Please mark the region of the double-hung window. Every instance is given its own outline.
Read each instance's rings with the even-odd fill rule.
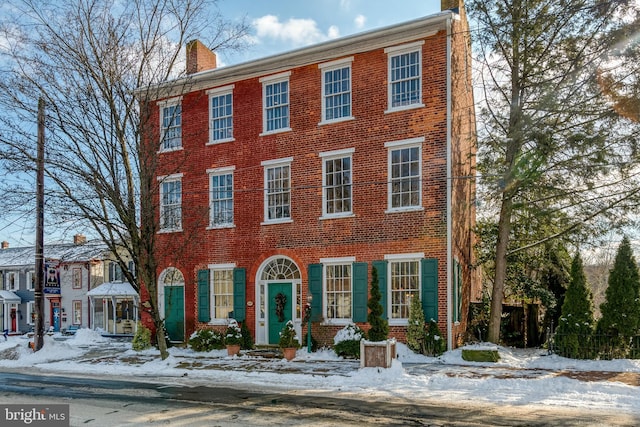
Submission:
[[[161,130],[160,134],[161,138],[160,145],[160,151],[170,151],[180,149],[182,146],[182,128],[181,105],[181,97],[174,98],[159,103],[160,111]]]
[[[80,300],[75,300],[72,302],[72,306],[73,314],[72,321],[73,325],[80,325],[82,322],[82,301]]]
[[[210,265],[211,297],[211,316],[212,320],[224,320],[228,319],[234,308],[233,270],[236,265],[228,265]]]
[[[325,259],[321,260],[324,270],[324,288],[325,302],[324,306],[325,310],[325,319],[330,322],[350,321],[352,317],[352,268],[355,258],[347,259]]]
[[[210,176],[210,227],[212,228],[233,226],[234,220],[234,205],[233,172],[235,167],[224,168],[207,170]]]
[[[33,291],[35,290],[35,272],[33,271],[27,271],[26,277],[27,283],[26,281],[27,287],[27,289]]]
[[[286,72],[275,75],[261,78],[263,93],[263,133],[265,134],[292,130],[290,129],[290,101],[289,78],[292,72]]]
[[[391,142],[385,144],[388,150],[388,211],[412,210],[420,209],[422,205],[422,144],[425,139],[421,137],[407,140]]]
[[[6,273],[6,278],[5,289],[10,291],[14,291],[19,290],[19,277],[17,273],[15,272],[10,272]]]
[[[388,56],[388,111],[400,110],[411,108],[422,107],[422,46],[425,41],[421,41],[403,45],[384,49]]]
[[[233,91],[234,85],[230,85],[224,87],[213,89],[207,92],[209,94],[210,130],[210,143],[218,143],[222,142],[233,141]]]
[[[320,153],[323,163],[323,217],[346,216],[352,214],[352,155],[354,149],[343,150]]]
[[[291,220],[291,163],[294,158],[286,158],[261,162],[264,168],[265,180],[265,189],[264,212],[265,223],[276,222],[287,222]]]
[[[27,324],[31,325],[35,323],[35,301],[28,301],[27,304]]]
[[[160,185],[160,231],[178,231],[182,229],[182,205],[181,207],[182,193],[181,182],[182,174],[170,175],[172,176],[159,177]]]
[[[396,255],[387,257],[389,264],[389,287],[388,291],[389,311],[389,320],[407,320],[409,317],[410,301],[412,296],[416,296],[421,297],[421,259],[424,254],[408,254],[406,255]]]
[[[322,123],[352,119],[352,103],[351,64],[353,57],[347,58],[318,65],[322,73]]]

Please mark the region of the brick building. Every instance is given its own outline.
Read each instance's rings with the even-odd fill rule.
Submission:
[[[152,119],[145,135],[157,143],[158,209],[159,307],[172,340],[183,341],[196,329],[223,327],[231,316],[247,323],[257,344],[275,344],[284,322],[293,320],[300,337],[307,331],[302,319],[310,295],[313,337],[323,344],[331,344],[336,331],[353,322],[366,329],[368,291],[375,266],[391,336],[405,340],[410,295],[420,295],[426,317],[436,319],[451,348],[457,345],[464,329],[474,274],[471,268],[475,218],[475,136],[469,32],[461,0],[442,1],[442,13],[233,66],[215,68],[215,55],[196,40],[187,45],[187,77],[160,85],[157,96],[145,97]]]

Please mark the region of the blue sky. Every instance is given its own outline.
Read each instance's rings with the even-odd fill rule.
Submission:
[[[221,0],[218,4],[222,15],[229,19],[238,19],[245,15],[251,26],[252,45],[245,53],[232,55],[218,54],[220,65],[231,65],[291,50],[312,44],[373,29],[408,21],[440,12],[440,0],[402,0],[396,1],[380,0]]]

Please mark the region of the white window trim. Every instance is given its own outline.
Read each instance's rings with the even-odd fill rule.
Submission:
[[[321,220],[343,218],[355,217],[353,209],[353,153],[355,152],[355,148],[350,148],[346,149],[318,153],[322,161],[322,215],[319,219]],[[350,157],[351,161],[351,181],[352,185],[351,200],[351,210],[348,212],[343,212],[332,214],[327,214],[326,209],[326,160],[338,159],[338,158]]]
[[[387,108],[384,113],[386,114],[406,110],[421,108],[425,107],[423,100],[423,89],[424,83],[422,65],[423,56],[422,51],[422,46],[426,42],[423,40],[418,41],[401,45],[385,48],[384,51],[387,55]],[[415,52],[416,50],[419,54],[419,65],[420,97],[419,95],[420,102],[414,104],[392,107],[392,86],[393,82],[391,80],[391,58],[403,54]]]
[[[388,142],[383,145],[388,149],[387,172],[387,208],[384,213],[393,213],[417,211],[424,211],[423,200],[424,183],[423,180],[423,144],[426,138],[422,137],[417,137],[404,140]],[[418,147],[420,152],[419,157],[419,179],[420,183],[419,202],[417,206],[412,206],[396,208],[392,208],[392,189],[393,185],[392,178],[392,151],[399,149],[410,148],[414,147]]]
[[[159,183],[159,208],[160,220],[159,227],[161,227],[161,220],[163,212],[163,208],[162,199],[163,196],[162,185],[164,182],[177,181],[182,181],[184,173],[178,173],[169,175],[162,176],[158,176],[157,179]],[[168,233],[181,232],[184,219],[183,215],[181,210],[181,219],[179,228],[160,228],[157,233]],[[182,209],[182,184],[181,187],[181,195],[180,204]]]
[[[236,263],[225,263],[223,264],[209,264],[208,268],[210,272],[210,277],[209,281],[210,293],[209,303],[210,305],[210,320],[207,324],[214,325],[228,325],[228,319],[220,319],[214,318],[213,314],[215,308],[215,304],[214,300],[215,296],[213,288],[213,281],[214,277],[213,272],[216,271],[232,270],[236,268]]]
[[[35,274],[35,271],[30,270],[26,272],[26,286],[27,290],[31,291],[35,291],[35,283],[33,278]]]
[[[20,289],[19,279],[19,275],[18,272],[14,271],[10,271],[6,273],[6,279],[5,286],[6,290],[11,291],[15,291]],[[14,277],[13,284],[13,285],[10,289],[9,285],[10,283],[9,278],[10,275]]]
[[[321,125],[335,123],[352,120],[356,120],[353,114],[353,74],[352,63],[355,57],[349,57],[325,63],[319,64],[318,67],[321,71],[321,120],[318,125]],[[326,106],[325,99],[326,95],[325,90],[325,72],[337,69],[348,68],[350,69],[350,85],[351,103],[350,105],[351,115],[329,120],[326,117]]]
[[[285,132],[292,131],[291,124],[291,85],[290,81],[291,71],[287,71],[285,72],[260,78],[259,81],[262,85],[262,115],[263,131],[258,135],[261,136],[270,135]],[[277,83],[283,82],[284,81],[289,82],[288,89],[288,99],[289,113],[288,120],[289,126],[285,128],[281,128],[269,131],[267,131],[266,96],[266,86]]]
[[[236,168],[235,166],[228,166],[230,167],[212,168],[207,170],[209,186],[209,224],[207,230],[223,229],[228,228],[235,228],[235,191],[233,197],[233,202],[234,208],[233,221],[232,223],[218,224],[213,224],[211,216],[211,208],[213,201],[211,185],[211,181],[212,177],[218,175],[222,175],[231,173],[233,176],[233,185],[235,190],[235,176],[234,172]]]
[[[419,281],[418,292],[420,298],[422,299],[422,263],[420,262],[424,257],[424,253],[408,253],[404,254],[390,254],[384,255],[384,260],[390,261],[387,264],[387,282],[385,287],[387,295],[387,301],[392,301],[392,295],[391,282],[392,278],[391,273],[391,263],[400,261],[409,262],[418,262],[418,277]],[[387,317],[389,326],[406,326],[408,323],[408,318],[404,319],[393,319],[391,316],[391,302],[387,306]]]
[[[231,105],[232,111],[231,115],[232,121],[233,124],[234,118],[234,111],[233,90],[236,86],[233,84],[221,87],[208,90],[206,92],[208,95],[208,103],[209,125],[209,140],[207,145],[213,145],[227,142],[231,142],[235,141],[234,133],[234,125],[232,124],[232,136],[229,138],[214,140],[213,135],[213,117],[211,103],[212,98],[229,94],[231,94]]]
[[[288,157],[286,158],[262,161],[260,166],[263,166],[263,183],[264,187],[263,194],[263,221],[260,225],[267,225],[289,223],[293,223],[292,200],[291,196],[292,194],[292,167],[293,157]],[[289,211],[290,217],[286,218],[271,220],[268,219],[268,199],[267,176],[267,169],[282,166],[289,166],[289,179],[290,183],[289,194],[290,195],[289,202]]]
[[[35,324],[35,320],[36,319],[32,320],[31,312],[35,312],[35,301],[27,301],[27,311],[26,315],[27,319],[27,324],[31,325]]]
[[[327,277],[326,270],[328,266],[342,265],[347,264],[352,264],[357,261],[355,256],[351,256],[349,257],[327,258],[321,258],[320,261],[322,265],[322,284],[323,312],[322,314],[323,320],[321,324],[326,325],[345,325],[353,323],[352,319],[353,317],[353,312],[351,313],[352,317],[348,319],[334,319],[327,316],[328,301],[327,300],[327,283],[326,281]],[[353,267],[352,265],[351,274],[351,289],[352,307],[353,305]]]
[[[159,117],[160,141],[158,153],[164,153],[178,151],[183,150],[182,135],[181,136],[181,143],[179,147],[175,147],[164,149],[164,132],[165,132],[163,124],[164,115],[163,114],[163,109],[169,106],[180,105],[182,102],[183,96],[171,98],[162,101],[156,102],[159,109]],[[182,111],[181,113],[181,124],[182,122]]]

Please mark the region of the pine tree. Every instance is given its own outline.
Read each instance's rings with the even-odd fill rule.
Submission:
[[[418,295],[413,295],[411,298],[411,302],[409,311],[409,315],[407,333],[407,344],[410,349],[421,354],[424,353],[425,333],[425,325],[424,310],[423,312],[421,301]]]
[[[636,262],[632,252],[629,239],[625,235],[618,249],[613,268],[609,274],[608,285],[605,295],[605,301],[601,306],[602,317],[598,324],[598,332],[625,337],[630,337],[637,334],[640,324],[640,278]]]
[[[368,333],[368,339],[371,341],[383,341],[387,339],[389,330],[387,320],[382,318],[383,312],[383,308],[380,302],[382,297],[379,287],[377,269],[373,266],[372,271],[371,290],[369,299],[367,305],[369,309],[367,320],[371,327]]]
[[[571,270],[571,280],[565,294],[565,298],[562,307],[562,312],[556,332],[556,347],[560,355],[575,358],[585,358],[590,356],[585,349],[584,343],[587,343],[593,331],[593,326],[594,322],[592,296],[585,277],[582,260],[578,252],[572,261]]]

